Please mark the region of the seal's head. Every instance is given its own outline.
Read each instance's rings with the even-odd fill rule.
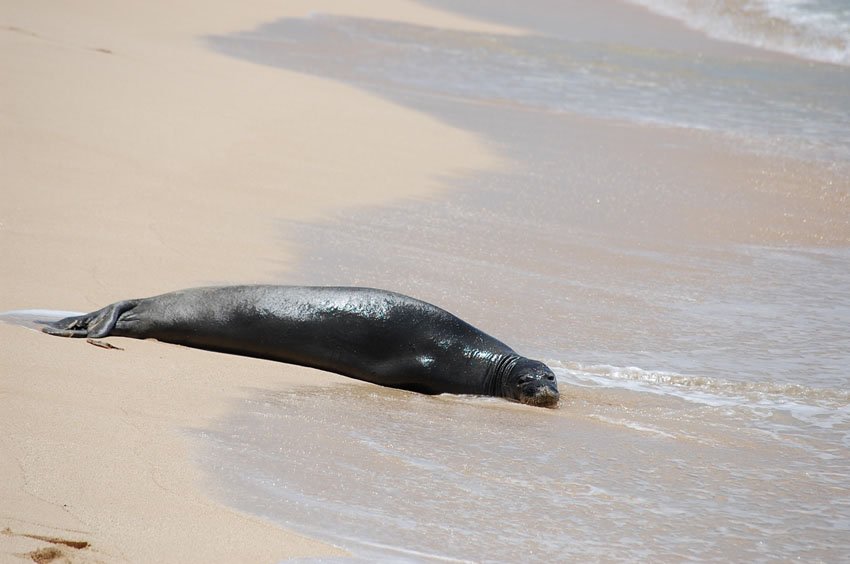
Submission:
[[[506,396],[519,402],[534,406],[547,407],[556,407],[559,400],[559,393],[555,376],[551,369],[542,362],[524,358],[520,358],[512,366],[503,384],[505,388]]]

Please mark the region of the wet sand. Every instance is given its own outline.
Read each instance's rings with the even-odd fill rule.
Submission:
[[[235,57],[348,83],[481,136],[507,166],[444,178],[455,189],[436,197],[340,211],[317,222],[282,221],[283,234],[303,251],[286,282],[371,285],[401,290],[440,305],[556,370],[562,394],[560,410],[542,411],[482,398],[438,397],[345,385],[280,394],[259,389],[199,435],[219,500],[350,549],[358,559],[583,560],[834,560],[847,552],[848,495],[841,482],[848,466],[848,321],[850,313],[848,138],[833,116],[843,119],[849,84],[847,71],[689,35],[648,14],[631,19],[612,2],[602,8],[632,24],[594,43],[606,24],[593,10],[582,41],[451,32],[431,27],[315,14],[306,19],[282,19],[209,40],[216,49]],[[515,20],[487,3],[475,14],[570,36],[556,15],[540,22],[547,0],[511,6],[529,18]]]
[[[276,222],[282,218],[312,220],[335,209],[433,193],[442,188],[437,176],[494,165],[496,161],[473,136],[344,85],[230,59],[209,51],[200,38],[252,26],[284,15],[303,16],[311,10],[377,16],[458,28],[504,30],[406,2],[377,2],[358,9],[341,2],[257,2],[226,8],[200,3],[148,3],[130,6],[96,1],[64,6],[35,1],[0,7],[0,92],[0,146],[3,183],[0,221],[0,311],[32,307],[89,310],[119,299],[209,283],[273,282],[290,266],[293,250],[277,237]],[[20,327],[0,324],[0,472],[0,559],[66,557],[76,561],[275,561],[287,557],[343,554],[339,549],[295,534],[207,498],[198,468],[192,465],[187,429],[205,426],[251,388],[282,389],[297,383],[319,385],[340,380],[335,376],[289,366],[199,352],[152,342],[115,340],[121,350],[105,350],[78,340],[54,339]]]

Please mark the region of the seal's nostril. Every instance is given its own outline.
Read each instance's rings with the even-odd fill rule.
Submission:
[[[554,375],[550,374],[551,375],[547,375],[546,378],[549,382],[550,381],[554,382],[556,378],[555,377]]]

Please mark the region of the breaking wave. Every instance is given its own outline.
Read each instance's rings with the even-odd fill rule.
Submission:
[[[658,14],[681,21],[689,27],[714,38],[744,44],[763,49],[792,55],[811,60],[850,66],[850,5],[834,0],[724,0],[707,2],[692,0],[683,2],[674,0],[628,0]]]

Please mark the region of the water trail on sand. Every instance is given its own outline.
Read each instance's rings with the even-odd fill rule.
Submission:
[[[54,322],[68,317],[84,315],[80,312],[43,309],[24,309],[22,310],[16,310],[0,312],[0,322],[22,326],[33,330],[40,331],[45,324]]]

